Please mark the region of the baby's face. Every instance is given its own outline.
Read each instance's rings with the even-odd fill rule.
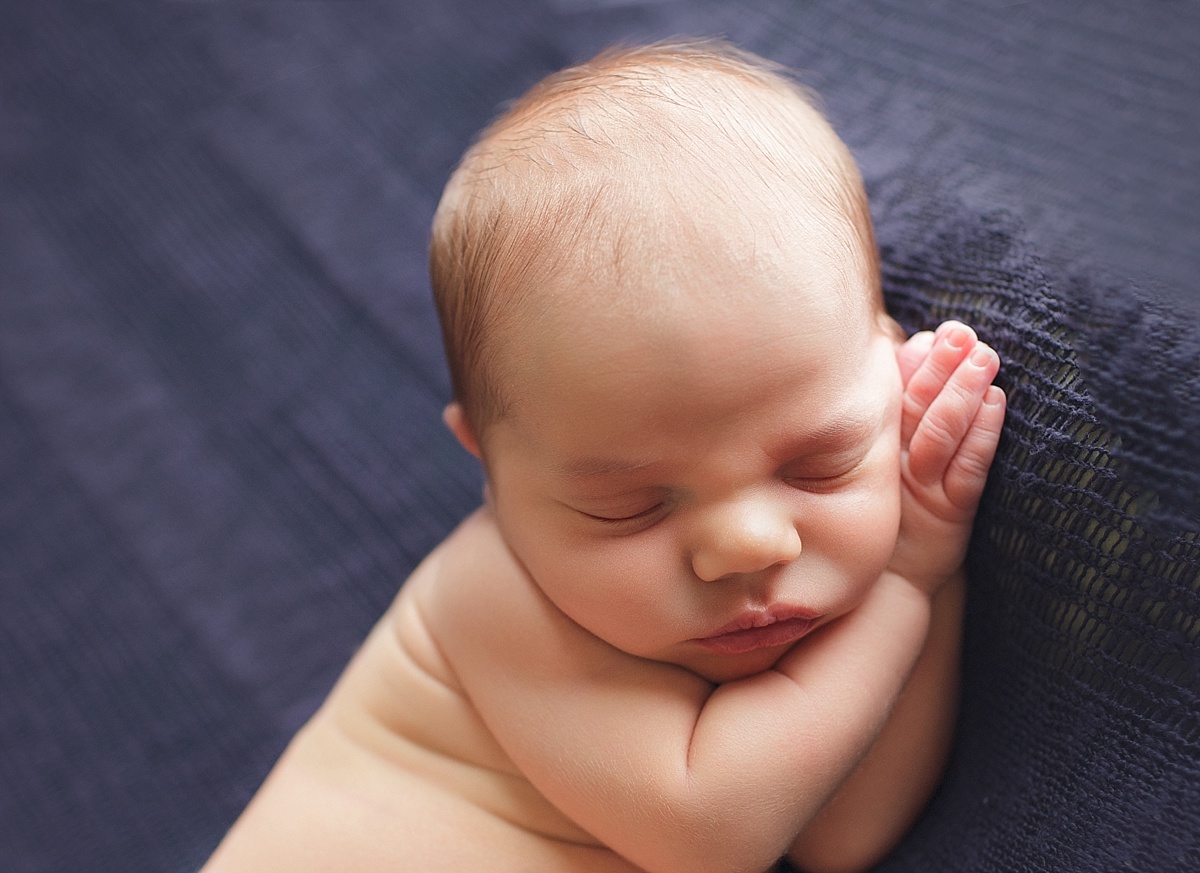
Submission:
[[[900,512],[899,425],[901,386],[893,341],[870,310],[863,272],[838,261],[818,238],[801,258],[780,250],[758,262],[774,266],[762,270],[705,256],[703,269],[691,269],[685,252],[640,291],[657,299],[649,315],[595,301],[604,289],[586,289],[507,339],[521,354],[506,383],[511,410],[488,430],[485,449],[494,512],[510,546],[548,598],[577,624],[629,654],[683,666],[717,682],[766,670],[804,634],[855,607],[884,569],[896,543]]]

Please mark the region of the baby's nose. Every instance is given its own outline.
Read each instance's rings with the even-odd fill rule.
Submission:
[[[693,571],[702,581],[716,581],[732,576],[757,572],[795,560],[801,554],[801,539],[790,513],[769,501],[744,499],[713,507],[703,515],[698,524],[698,534],[691,557]]]

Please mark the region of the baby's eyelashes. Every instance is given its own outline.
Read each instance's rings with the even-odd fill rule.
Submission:
[[[866,454],[856,455],[851,458],[838,459],[833,461],[811,462],[789,466],[781,474],[781,478],[790,485],[801,490],[819,493],[833,491],[852,481],[857,473],[862,469],[866,460]]]
[[[819,477],[790,477],[786,481],[793,487],[806,492],[815,493],[828,493],[836,490],[850,480],[849,473]]]
[[[614,533],[630,533],[646,529],[658,521],[667,514],[667,508],[665,503],[659,502],[640,510],[632,512],[624,511],[616,514],[609,512],[591,512],[579,509],[575,510],[580,516],[605,528]]]
[[[585,512],[581,511],[584,515],[597,521],[618,523],[637,520],[656,513],[661,508],[661,504],[657,504],[646,509],[628,514],[620,515],[610,515]]]
[[[652,523],[668,513],[675,498],[670,489],[658,487],[627,489],[623,486],[616,490],[590,489],[564,494],[560,499],[561,504],[586,523],[602,526],[616,530]]]

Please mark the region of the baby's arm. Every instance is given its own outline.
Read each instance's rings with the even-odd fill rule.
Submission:
[[[626,655],[580,628],[553,606],[513,560],[486,510],[465,524],[447,550],[440,580],[421,607],[450,664],[497,740],[526,777],[559,808],[601,841],[648,871],[762,871],[771,866],[854,768],[878,734],[926,639],[929,617],[929,596],[894,574],[886,574],[857,609],[812,634],[774,670],[716,687],[685,669]]]
[[[1000,364],[994,353],[965,326],[950,322],[935,333],[924,332],[913,337],[899,353],[905,394],[902,442],[905,493],[901,537],[892,568],[923,589],[935,592],[931,630],[921,657],[875,747],[798,841],[790,857],[803,870],[856,870],[868,868],[898,842],[925,805],[939,781],[951,743],[957,702],[962,611],[965,592],[964,560],[973,517],[996,446],[1004,414],[1004,393],[991,383]]]

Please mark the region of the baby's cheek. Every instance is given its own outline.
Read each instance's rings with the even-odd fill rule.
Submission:
[[[674,570],[677,562],[666,561],[661,551],[646,542],[650,537],[636,537],[578,541],[565,548],[555,548],[541,566],[545,578],[543,589],[563,612],[594,634],[623,649],[635,643],[625,635],[636,636],[636,623],[630,617],[657,616],[662,610],[662,602],[670,597],[672,580],[678,575]]]
[[[901,484],[898,461],[882,464],[877,477],[857,494],[854,504],[848,507],[842,520],[843,534],[851,550],[868,573],[877,568],[876,573],[881,573],[890,560],[898,538],[901,512]]]

